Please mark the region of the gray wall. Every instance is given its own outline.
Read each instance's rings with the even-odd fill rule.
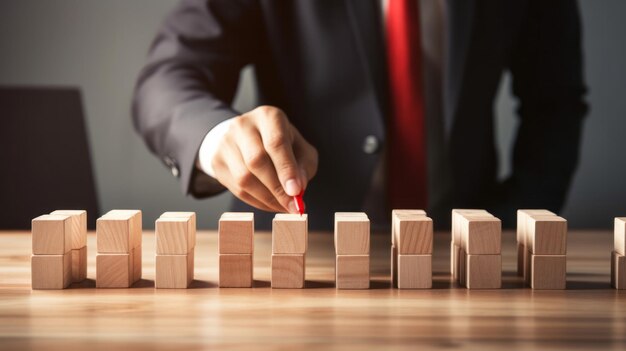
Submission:
[[[146,226],[151,228],[153,219],[166,210],[192,210],[198,212],[198,225],[204,228],[215,227],[219,214],[227,209],[230,199],[228,194],[204,201],[196,201],[181,194],[177,182],[155,157],[151,156],[141,140],[134,134],[129,115],[130,99],[135,78],[144,61],[146,51],[162,18],[177,1],[173,0],[0,0],[0,84],[39,85],[65,85],[81,87],[83,95],[101,207],[103,211],[113,208],[142,208]],[[565,213],[573,226],[609,227],[613,216],[626,214],[626,186],[623,182],[626,165],[622,151],[626,149],[626,119],[621,118],[626,109],[626,99],[621,96],[624,91],[626,52],[622,49],[626,23],[621,17],[626,13],[626,2],[619,0],[585,0],[580,3],[583,15],[587,82],[591,89],[589,98],[592,108],[585,130],[581,165]],[[513,111],[515,103],[510,97],[509,79],[505,77],[496,107],[498,114],[498,141],[502,163],[501,176],[507,175],[510,149],[515,126]],[[246,70],[236,104],[239,110],[248,110],[255,104],[251,73]]]

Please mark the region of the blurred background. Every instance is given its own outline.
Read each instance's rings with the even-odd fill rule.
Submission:
[[[0,0],[0,86],[22,86],[75,87],[81,92],[99,209],[102,213],[114,208],[137,208],[143,210],[144,227],[152,229],[155,219],[166,210],[197,211],[199,228],[215,228],[220,214],[228,209],[231,197],[228,193],[210,199],[199,201],[181,194],[178,182],[158,159],[151,155],[141,139],[134,132],[130,116],[130,103],[135,80],[144,62],[147,50],[165,14],[176,4],[177,0]],[[586,83],[589,88],[588,101],[591,107],[584,131],[582,159],[563,215],[569,220],[571,227],[610,228],[614,216],[626,216],[626,96],[626,50],[624,45],[626,0],[581,0]],[[501,177],[509,174],[512,139],[516,128],[515,103],[510,94],[510,80],[504,76],[496,105]],[[255,106],[254,72],[248,67],[243,74],[234,108],[246,112]],[[11,164],[3,163],[2,172],[11,171]],[[42,168],[40,176],[47,176]]]

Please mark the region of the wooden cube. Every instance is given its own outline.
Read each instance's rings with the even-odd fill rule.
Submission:
[[[126,209],[114,209],[105,214],[105,216],[116,218],[130,218],[133,233],[132,237],[133,241],[132,243],[132,247],[137,247],[142,245],[142,210]]]
[[[418,209],[396,209],[392,210],[391,222],[392,228],[391,233],[392,245],[397,246],[397,244],[395,241],[396,238],[394,234],[396,231],[394,220],[397,216],[414,216],[412,217],[426,216],[426,212],[424,210]],[[340,212],[335,215],[342,213]]]
[[[522,243],[526,245],[527,223],[530,216],[556,216],[556,214],[548,210],[544,209],[519,209],[517,212],[517,225],[516,238],[518,243]]]
[[[129,288],[133,282],[133,259],[132,254],[128,253],[129,254],[96,254],[96,288]]]
[[[461,244],[461,225],[465,218],[478,218],[485,217],[489,218],[494,217],[488,211],[480,209],[452,209],[452,219],[451,223],[452,239],[453,242],[460,246]]]
[[[272,254],[271,263],[271,288],[304,288],[305,282],[305,254]]]
[[[467,278],[467,255],[465,251],[461,248],[459,249],[458,266],[458,282],[460,286],[466,286]]]
[[[451,264],[451,274],[454,280],[458,280],[459,278],[459,267],[460,261],[461,247],[452,241],[451,240],[450,251],[451,261],[450,266]]]
[[[307,215],[289,214],[279,214],[274,217],[272,224],[272,254],[302,254],[306,253],[308,243],[308,222]]]
[[[244,254],[251,255],[253,252],[253,248],[254,218],[252,213],[240,213],[226,212],[220,218],[218,232],[218,252],[221,254]]]
[[[517,245],[517,275],[522,277],[524,276],[525,256],[526,249],[524,244],[522,242],[518,242]]]
[[[72,282],[81,282],[87,278],[87,245],[79,249],[72,249],[71,252],[72,278]]]
[[[186,218],[190,219],[191,223],[190,225],[192,229],[191,237],[195,247],[197,231],[196,213],[194,212],[168,211],[170,212],[165,212],[161,214],[160,218]]]
[[[621,255],[626,255],[626,217],[621,218],[615,218],[614,223],[615,223],[614,230],[614,251]]]
[[[192,249],[188,254],[182,255],[156,255],[155,288],[177,288],[181,289],[188,288],[193,280],[194,274],[194,250]]]
[[[531,255],[531,261],[530,284],[532,289],[566,289],[566,255]]]
[[[466,268],[465,279],[465,286],[469,289],[497,289],[501,288],[501,280],[502,272],[501,255],[472,255],[468,254],[466,257],[465,270]]]
[[[393,246],[391,248],[391,263],[390,261],[391,269],[391,284],[393,288],[397,288],[398,286],[397,282],[398,280],[398,257],[397,248]]]
[[[618,290],[622,290],[626,289],[626,256],[620,254],[615,251],[612,251],[611,260],[611,286]]]
[[[32,253],[35,255],[61,255],[70,252],[72,243],[71,230],[71,222],[69,216],[61,215],[42,215],[32,220],[31,224],[32,234]]]
[[[70,217],[71,243],[71,249],[81,249],[87,245],[87,214],[85,210],[57,210],[50,213],[50,214],[55,215],[64,215]]]
[[[141,245],[141,236],[142,232],[141,219],[141,211],[137,210],[112,210],[103,216],[97,219],[96,231],[97,233],[97,253],[113,253],[130,254],[132,248],[136,247]]]
[[[527,223],[528,226],[526,242],[527,249],[534,255],[565,255],[567,246],[567,221],[561,217],[555,216],[530,216]]]
[[[133,264],[133,277],[131,281],[136,282],[142,279],[142,246],[137,247],[133,248],[132,252]]]
[[[32,289],[63,289],[68,287],[72,281],[72,255],[70,251],[61,255],[35,255],[31,256],[31,279]]]
[[[368,218],[360,216],[335,216],[335,223],[334,238],[336,255],[358,255],[369,254],[370,246],[370,222]]]
[[[393,226],[392,233],[395,237],[394,244],[398,249],[399,254],[403,255],[426,254],[432,254],[433,246],[433,224],[432,219],[423,215],[396,214],[393,219]]]
[[[219,287],[226,288],[247,288],[252,287],[253,281],[253,256],[250,254],[219,254]]]
[[[464,217],[461,221],[461,247],[465,250],[467,255],[495,255],[501,253],[501,221],[495,217]]]
[[[398,255],[398,289],[427,289],[432,288],[432,255]]]
[[[155,231],[156,253],[158,255],[185,255],[191,251],[195,246],[192,224],[191,218],[180,218],[173,217],[165,218],[161,217],[155,221]]]
[[[369,289],[370,283],[370,269],[369,265],[370,259],[369,255],[336,255],[336,289]]]

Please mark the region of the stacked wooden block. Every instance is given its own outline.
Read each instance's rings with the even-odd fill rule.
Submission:
[[[194,260],[196,240],[196,214],[193,212],[165,212],[155,221],[155,245],[156,247],[155,288],[188,288],[194,277]]]
[[[452,237],[451,250],[452,272],[457,278],[460,284],[470,289],[496,289],[501,287],[502,264],[501,257],[501,221],[484,210],[476,210],[454,209],[452,213]]]
[[[336,288],[341,289],[368,289],[370,285],[370,221],[366,214],[361,212],[344,212],[335,214],[334,231],[334,239],[336,255]]]
[[[517,252],[517,272],[519,276],[526,277],[525,271],[526,269],[526,261],[529,257],[526,245],[526,224],[530,216],[557,216],[553,212],[543,209],[521,209],[517,211],[517,226],[516,230]]]
[[[305,267],[306,253],[308,245],[308,216],[295,214],[275,214],[272,224],[272,247],[271,270],[271,288],[303,288],[305,284]]]
[[[73,282],[79,282],[86,278],[87,263],[86,246],[86,212],[63,210],[40,216],[32,220],[32,246],[31,269],[32,289],[63,289],[67,287]]]
[[[432,261],[433,239],[433,223],[431,218],[427,217],[425,211],[421,210],[392,210],[392,245],[391,254],[392,260],[391,265],[392,285],[400,289],[409,289],[432,288]]]
[[[219,287],[252,287],[253,283],[253,260],[254,244],[253,240],[254,226],[254,218],[253,213],[244,213],[226,212],[219,219],[218,238],[219,270]]]
[[[567,221],[547,210],[518,210],[518,231],[523,244],[524,256],[523,261],[524,267],[523,271],[524,281],[534,289],[566,289],[566,258],[567,236]]]
[[[614,250],[612,251],[611,268],[611,285],[616,289],[626,289],[626,217],[621,218],[615,218],[614,239]]]
[[[142,214],[140,210],[111,210],[97,220],[96,230],[97,244],[96,267],[96,288],[128,288],[134,283],[141,279],[142,271]]]

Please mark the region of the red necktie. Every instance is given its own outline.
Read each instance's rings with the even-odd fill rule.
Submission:
[[[392,116],[389,120],[388,146],[388,195],[391,208],[416,208],[425,209],[427,205],[426,150],[426,141],[422,84],[422,72],[418,0],[390,0],[387,17],[387,54],[389,69],[390,97],[392,108]]]

